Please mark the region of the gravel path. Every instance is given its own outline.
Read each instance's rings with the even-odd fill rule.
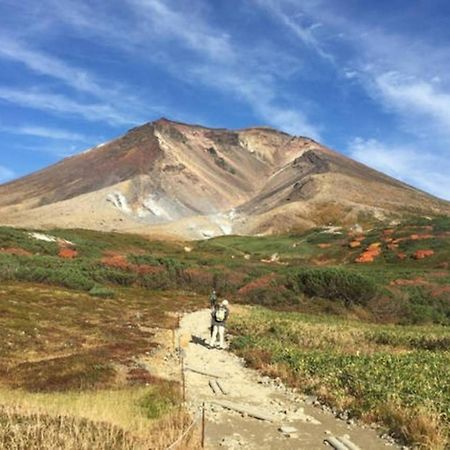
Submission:
[[[193,408],[198,408],[205,402],[206,414],[206,441],[208,449],[327,449],[327,444],[323,441],[330,437],[345,437],[362,450],[374,450],[390,448],[399,448],[379,438],[373,429],[361,427],[353,423],[338,419],[318,405],[314,398],[308,398],[284,387],[281,382],[260,376],[256,371],[246,368],[242,360],[228,351],[207,348],[206,342],[209,338],[209,310],[201,310],[184,316],[181,321],[179,332],[180,342],[184,349],[185,359],[186,399]],[[229,406],[247,409],[250,414],[243,414],[217,405],[224,402]],[[226,395],[218,389],[213,380],[217,380],[227,394]],[[251,414],[264,416],[272,421],[256,419]],[[210,381],[218,392],[214,394]],[[285,432],[279,430],[282,426]],[[198,372],[210,374],[205,375]]]

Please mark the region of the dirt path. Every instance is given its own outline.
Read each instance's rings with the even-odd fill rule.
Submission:
[[[184,343],[186,374],[187,401],[194,409],[206,402],[206,441],[208,449],[327,449],[324,439],[333,436],[340,437],[344,436],[363,450],[374,450],[390,448],[399,448],[379,438],[374,430],[358,426],[336,418],[330,413],[312,405],[314,400],[295,393],[275,381],[262,377],[255,371],[244,367],[242,360],[226,350],[208,349],[205,343],[209,337],[209,310],[202,310],[183,316],[180,326],[180,341]],[[272,418],[273,422],[258,419],[229,410],[214,403],[223,401],[254,410]],[[219,375],[218,382],[228,392],[228,396],[220,392],[215,394],[208,383],[216,377],[203,375],[192,370]],[[293,427],[290,433],[279,432],[281,426]]]

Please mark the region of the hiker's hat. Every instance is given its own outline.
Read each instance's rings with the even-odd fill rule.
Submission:
[[[228,300],[224,299],[221,304],[224,306],[228,306],[229,303]]]

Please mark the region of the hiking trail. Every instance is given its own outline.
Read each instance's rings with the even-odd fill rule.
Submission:
[[[222,449],[259,449],[263,450],[294,449],[314,450],[332,448],[324,439],[342,438],[348,443],[339,447],[343,450],[377,450],[389,448],[400,448],[391,442],[381,439],[373,428],[357,425],[351,420],[341,420],[318,404],[315,398],[300,394],[284,386],[281,381],[262,376],[255,370],[246,368],[242,359],[227,350],[208,349],[209,336],[210,314],[209,310],[202,310],[183,315],[178,332],[178,338],[184,350],[186,393],[186,401],[193,410],[197,410],[205,402],[206,420],[206,448],[211,450]],[[173,367],[172,357],[164,357],[165,365],[171,366],[171,374],[175,379],[180,372],[179,367]],[[255,415],[267,420],[256,419]]]

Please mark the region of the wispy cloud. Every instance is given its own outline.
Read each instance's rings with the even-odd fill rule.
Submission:
[[[376,77],[375,82],[377,93],[385,104],[399,113],[404,121],[411,123],[413,118],[415,123],[410,125],[414,126],[411,131],[421,130],[423,133],[423,127],[417,124],[417,118],[422,119],[427,119],[426,127],[429,133],[429,125],[433,126],[432,132],[439,132],[446,135],[450,139],[450,93],[440,91],[433,83],[411,77],[406,77],[396,72],[387,72]]]
[[[289,96],[280,91],[278,82],[296,72],[301,65],[301,60],[296,56],[283,53],[266,42],[250,43],[235,42],[232,37],[217,24],[211,21],[198,1],[188,4],[178,0],[163,1],[159,0],[125,0],[133,19],[132,26],[125,20],[117,23],[117,17],[113,18],[111,27],[107,26],[108,18],[103,11],[84,4],[68,2],[69,7],[59,11],[65,21],[77,30],[96,34],[96,38],[113,45],[132,56],[147,59],[184,83],[189,83],[197,88],[199,84],[214,89],[223,94],[231,95],[252,109],[261,121],[295,134],[306,134],[316,138],[320,137],[320,128],[309,119],[306,112],[300,110],[289,103]],[[190,56],[179,61],[179,53],[172,53],[172,42]],[[117,29],[130,29],[126,41],[117,33]]]
[[[45,127],[33,126],[23,125],[25,126],[10,126],[6,127],[4,126],[0,127],[0,131],[13,134],[22,135],[26,135],[40,137],[48,139],[56,140],[75,141],[86,142],[88,139],[88,137],[79,133],[75,133],[67,130],[62,129]]]
[[[40,92],[36,89],[17,91],[7,94],[0,86],[0,97],[10,102],[14,102],[23,106],[27,106],[23,99],[28,97],[30,106],[37,109],[52,110],[76,114],[88,120],[104,121],[110,124],[138,124],[148,119],[149,112],[158,109],[158,105],[149,106],[132,93],[132,88],[116,82],[99,78],[87,70],[82,69],[44,52],[29,47],[19,41],[0,36],[0,58],[21,63],[34,72],[61,81],[74,92],[61,95],[55,88],[50,92]],[[79,103],[76,99],[77,93],[86,94],[90,100],[90,104]]]
[[[309,24],[304,22],[309,18],[301,12],[301,5],[299,6],[298,2],[287,0],[282,1],[278,0],[253,0],[256,4],[265,9],[275,18],[279,20],[284,25],[309,48],[313,49],[322,57],[332,62],[335,60],[332,54],[324,50],[320,40],[316,35],[315,30],[320,29],[323,25],[319,22],[309,20]]]
[[[3,183],[8,181],[14,178],[15,176],[15,172],[12,170],[6,167],[2,166],[0,166],[0,183]]]
[[[0,85],[0,99],[19,105],[26,108],[31,108],[48,111],[54,113],[60,113],[80,116],[90,121],[101,121],[106,122],[112,125],[126,125],[139,123],[143,119],[122,112],[109,105],[100,103],[82,103],[67,97],[63,95],[50,93],[37,90],[25,90],[2,87]]]
[[[111,94],[111,92],[103,88],[100,83],[94,80],[93,76],[86,71],[77,68],[41,51],[30,49],[17,41],[13,41],[4,37],[0,37],[0,58],[18,61],[37,73],[61,80],[67,85],[79,91],[89,93],[99,97]]]
[[[158,0],[127,0],[148,14],[159,24],[158,28],[203,57],[200,62],[192,62],[181,73],[184,79],[188,79],[192,83],[202,83],[225,93],[231,93],[241,101],[249,105],[258,116],[267,123],[294,134],[304,134],[320,139],[319,127],[311,123],[305,112],[292,107],[280,95],[276,80],[288,73],[286,57],[266,47],[260,50],[250,50],[244,46],[235,44],[229,36],[209,24],[206,19],[198,15],[191,16],[179,10],[180,3],[172,2],[173,10]],[[270,68],[260,62],[260,51],[264,52],[265,59],[273,62]],[[298,59],[292,57],[289,62],[290,67],[299,63]],[[177,73],[177,67],[172,67],[172,73]]]
[[[198,15],[195,14],[191,4],[187,5],[181,2],[154,0],[125,0],[129,5],[140,17],[145,19],[152,27],[152,34],[167,39],[177,39],[181,44],[201,53],[212,60],[221,61],[225,60],[229,61],[235,58],[236,54],[231,44],[229,35],[221,31],[217,28],[214,29]]]
[[[348,153],[355,159],[405,182],[413,185],[442,198],[450,199],[450,179],[447,175],[450,171],[450,160],[445,160],[434,154],[412,146],[401,146],[383,143],[375,139],[364,139],[359,137],[352,140],[348,146]]]

